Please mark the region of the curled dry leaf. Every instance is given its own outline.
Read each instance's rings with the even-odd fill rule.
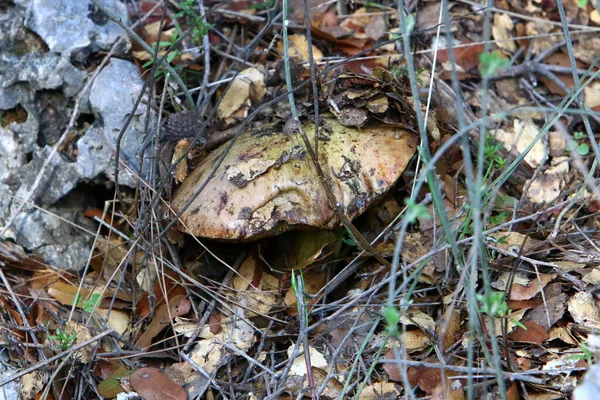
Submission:
[[[234,304],[239,304],[244,305],[246,317],[253,317],[257,315],[264,315],[268,313],[272,307],[277,304],[279,283],[278,279],[274,276],[264,271],[262,263],[257,254],[252,254],[241,265],[233,279],[232,284],[233,291],[228,295],[232,300]]]
[[[306,367],[307,369],[306,360],[303,351],[303,347],[304,346],[300,345],[299,355],[294,359],[292,366],[290,370],[290,375],[297,376],[305,376],[307,372]],[[329,366],[327,361],[323,355],[318,350],[313,347],[309,347],[310,356],[311,362],[311,366],[315,368],[319,368],[327,370]],[[288,358],[292,355],[295,345],[289,346],[287,350]]]
[[[109,315],[109,309],[101,308],[97,308],[93,311],[99,315],[106,318],[108,315],[108,318],[106,322],[109,327],[115,330],[119,335],[123,335],[127,330],[131,326],[130,315],[124,311],[112,309]]]
[[[526,328],[526,330],[519,326],[516,329],[516,330],[508,335],[509,339],[517,342],[526,343],[530,343],[535,344],[541,346],[543,342],[549,338],[548,334],[544,328],[538,324],[532,321],[520,321]]]
[[[43,389],[44,385],[44,371],[38,370],[23,376],[20,381],[19,394],[20,398],[26,400],[31,399],[35,399],[37,394]]]
[[[161,304],[157,309],[155,313],[154,318],[136,342],[136,346],[143,349],[150,347],[153,338],[165,328],[170,325],[172,318],[187,314],[191,308],[191,304],[185,295],[178,295],[169,300],[169,306],[165,303]]]
[[[575,322],[583,326],[584,326],[596,329],[600,329],[600,308],[597,301],[591,292],[578,292],[572,296],[568,302],[568,310]]]
[[[514,52],[517,48],[516,44],[514,40],[508,40],[514,36],[513,31],[514,25],[511,17],[505,14],[495,14],[492,29],[492,35],[496,41],[497,46],[502,49],[510,52]]]
[[[330,208],[325,191],[303,142],[298,136],[270,132],[244,132],[235,142],[212,179],[184,212],[179,220],[192,235],[227,240],[247,240],[275,235],[298,226],[332,229],[340,225],[334,210]],[[319,160],[342,210],[351,220],[364,212],[371,202],[385,194],[400,176],[415,152],[417,138],[409,131],[383,125],[367,125],[360,130],[341,126],[334,118],[325,118],[331,131],[320,133],[328,135],[328,140],[319,144]],[[178,213],[206,180],[218,161],[228,149],[226,144],[208,156],[186,179],[174,196],[171,207]],[[314,132],[314,125],[307,124],[305,132]]]
[[[400,322],[407,325],[413,325],[417,326],[424,331],[428,333],[435,332],[436,324],[432,317],[417,308],[412,307],[400,317]]]
[[[431,338],[422,331],[418,329],[414,330],[408,330],[404,333],[402,335],[400,339],[403,344],[406,348],[409,353],[426,348],[432,344]]]
[[[502,129],[498,129],[494,135],[496,140],[503,143],[505,150],[515,157],[521,155],[530,144],[540,131],[539,127],[531,120],[522,120],[514,119],[512,132],[508,132]],[[524,158],[525,163],[531,168],[537,168],[541,163],[545,157],[545,148],[542,141],[538,140]]]
[[[228,122],[234,122],[231,118],[234,114],[239,117],[245,117],[247,114],[247,108],[261,100],[266,93],[266,88],[264,74],[255,68],[248,68],[240,72],[224,95],[217,112],[219,118]],[[236,113],[240,110],[241,114]]]
[[[75,338],[70,345],[77,345],[82,343],[88,340],[92,337],[87,327],[84,325],[71,320],[66,323],[63,328],[63,332],[68,336],[71,336]],[[88,346],[76,351],[74,354],[75,358],[82,363],[89,363],[91,359],[91,355],[92,349]]]
[[[527,300],[533,298],[537,294],[542,291],[545,286],[555,278],[556,278],[556,274],[539,274],[539,277],[532,277],[531,281],[527,285],[517,284],[513,284],[510,295],[510,300]]]
[[[293,59],[304,62],[309,62],[308,45],[308,41],[304,35],[297,34],[293,34],[288,37],[289,48],[288,49],[290,58]],[[312,47],[313,55],[314,60],[317,61],[323,58],[323,54],[318,48],[313,45]],[[283,40],[278,42],[278,50],[280,54],[284,55]]]
[[[139,395],[146,399],[159,400],[187,400],[187,394],[185,390],[167,377],[166,375],[152,368],[140,368],[131,375],[129,380],[132,387]]]
[[[379,382],[372,385],[366,386],[361,393],[358,400],[368,400],[391,399],[395,399],[400,397],[400,392],[394,383],[390,382]]]

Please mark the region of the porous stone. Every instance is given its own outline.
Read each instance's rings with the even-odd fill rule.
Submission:
[[[30,29],[38,34],[48,46],[50,51],[71,55],[75,53],[82,53],[86,55],[96,51],[108,49],[123,33],[123,29],[113,22],[90,0],[32,0],[27,9],[25,25]],[[123,3],[116,0],[101,0],[101,3],[115,14],[123,21],[128,22],[128,17],[126,8]],[[82,59],[81,55],[75,56]]]

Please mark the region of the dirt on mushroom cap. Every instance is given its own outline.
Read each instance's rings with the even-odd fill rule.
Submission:
[[[222,240],[251,240],[274,235],[297,227],[336,228],[340,223],[328,203],[326,194],[300,136],[256,131],[248,131],[240,135],[214,176],[180,217],[180,229],[196,236]],[[400,176],[414,154],[417,144],[417,136],[408,130],[377,123],[367,125],[359,129],[341,126],[334,118],[325,118],[327,129],[320,129],[319,161],[333,188],[334,193],[344,213],[351,219],[360,215],[376,199],[385,194]],[[178,213],[205,181],[227,148],[226,144],[209,155],[188,177],[174,195],[171,206]],[[307,124],[304,128],[310,138],[314,132],[314,124]]]

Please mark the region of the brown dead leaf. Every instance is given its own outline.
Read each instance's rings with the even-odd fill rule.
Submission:
[[[510,39],[514,36],[513,28],[514,30],[514,25],[511,17],[506,14],[500,13],[496,13],[494,17],[492,29],[492,35],[496,41],[496,45],[501,49],[505,50],[511,53],[515,51],[517,47],[515,41]]]
[[[563,293],[560,293],[555,296],[546,299],[546,302],[541,304],[527,314],[526,319],[533,321],[543,327],[546,331],[562,318],[566,310],[568,298],[567,294]]]
[[[105,318],[108,316],[108,320],[106,322],[109,327],[115,330],[118,334],[123,335],[130,328],[131,324],[131,319],[129,313],[121,310],[115,310],[117,309],[110,310],[110,315],[108,309],[98,307],[93,311],[97,314]]]
[[[420,350],[425,348],[431,345],[432,341],[430,337],[420,330],[408,330],[403,333],[400,339],[406,348],[407,352],[412,352],[416,350]]]
[[[556,339],[560,340],[565,343],[574,346],[579,346],[579,342],[570,334],[568,327],[551,327],[548,340],[551,341]]]
[[[233,279],[232,285],[235,290],[229,295],[233,300],[233,302],[242,305],[246,310],[246,317],[252,317],[259,315],[265,315],[279,302],[278,285],[278,279],[274,276],[265,272],[262,266],[262,262],[254,252],[242,264],[238,270],[238,274]]]
[[[403,378],[401,373],[396,363],[385,362],[381,364],[385,372],[387,373],[388,379],[394,382],[403,382]],[[386,354],[382,356],[381,360],[394,360],[395,356],[394,352],[391,348]],[[413,375],[415,375],[415,379],[414,384],[416,384],[416,374],[413,374],[418,371],[416,369],[412,369]],[[409,367],[409,376],[411,370]]]
[[[534,239],[527,235],[515,231],[509,232],[504,232],[500,231],[489,235],[498,241],[494,243],[494,247],[507,251],[519,254],[522,250],[522,255],[527,255],[541,246],[542,241]]]
[[[70,306],[73,305],[74,301],[78,294],[78,286],[62,281],[58,281],[52,284],[48,289],[48,294],[62,304]],[[80,298],[86,299],[90,296],[90,291],[82,287],[79,293]]]
[[[514,119],[512,132],[508,132],[503,129],[499,129],[495,131],[494,136],[497,141],[503,143],[504,149],[514,156],[518,156],[522,154],[527,147],[532,143],[534,139],[540,131],[539,127],[531,120],[524,120]],[[543,142],[539,140],[535,144],[527,154],[524,159],[528,166],[532,168],[537,168],[545,157],[545,148]]]
[[[508,308],[513,311],[522,310],[524,309],[527,310],[535,308],[539,306],[543,303],[541,299],[532,299],[528,300],[509,300],[508,304]]]
[[[447,322],[447,323],[438,324],[436,328],[436,332],[442,339],[443,350],[446,350],[452,346],[456,342],[458,338],[456,337],[461,328],[461,314],[460,310],[452,309],[453,310],[448,309],[442,321]],[[448,312],[451,312],[449,319],[447,316]]]
[[[231,117],[245,117],[250,106],[259,102],[266,93],[265,78],[263,73],[254,67],[250,67],[240,72],[224,95],[222,100],[219,105],[217,114],[219,118],[228,124],[236,120]]]
[[[506,398],[508,400],[520,400],[521,398],[519,393],[518,386],[517,382],[512,382],[512,383],[508,390],[507,389]]]
[[[484,50],[484,44],[471,44],[473,45],[466,44],[465,46],[454,49],[457,64],[461,67],[463,71],[468,71],[478,66],[480,62],[479,59],[480,55]],[[437,58],[439,63],[443,65],[445,70],[447,69],[445,65],[449,60],[449,51],[446,49],[439,49],[437,52]]]
[[[339,39],[332,35],[318,28],[316,25],[312,24],[311,27],[311,32],[313,39],[324,40],[333,44],[341,51],[347,55],[354,55],[362,51],[367,41],[364,39],[351,38],[343,39]]]
[[[38,393],[44,388],[45,374],[42,370],[38,370],[23,376],[20,381],[19,394],[20,398],[24,400],[31,400],[35,399]]]
[[[298,61],[307,62],[309,61],[308,46],[308,42],[306,36],[298,34],[293,34],[288,36],[288,41],[289,45],[288,52],[290,58]],[[313,57],[315,61],[317,61],[323,58],[323,54],[317,47],[313,45],[312,47]],[[279,54],[284,55],[283,41],[284,40],[280,40],[277,45]]]
[[[415,307],[412,307],[403,314],[400,319],[400,322],[407,325],[414,325],[426,332],[429,333],[435,332],[436,327],[436,323],[432,317],[419,309]]]
[[[130,376],[129,381],[133,389],[141,396],[146,399],[159,400],[187,400],[187,393],[182,387],[176,384],[165,375],[157,370],[150,368],[142,368],[137,370]]]
[[[395,399],[399,398],[401,393],[394,383],[390,382],[385,382],[381,381],[381,382],[366,386],[363,390],[358,398],[360,400],[372,400],[391,399]]]
[[[600,309],[596,300],[592,293],[588,292],[577,292],[568,300],[568,310],[575,322],[584,326],[596,329],[600,329]]]
[[[184,181],[188,174],[188,169],[187,158],[183,157],[179,162],[176,167],[175,172],[175,182],[179,184]],[[183,154],[187,151],[190,145],[190,141],[186,139],[182,139],[177,142],[174,150],[172,159],[172,163],[181,158]]]
[[[419,387],[433,398],[440,400],[445,399],[461,400],[464,399],[464,391],[461,385],[452,385],[455,380],[449,379],[449,378],[457,374],[451,371],[444,371],[446,379],[442,379],[441,369],[436,368],[416,367],[412,373],[413,375],[413,379],[417,379]]]
[[[526,320],[520,322],[527,328],[526,330],[519,326],[518,325],[516,330],[508,335],[509,339],[517,342],[537,344],[537,345],[541,346],[544,341],[548,339],[548,335],[545,329],[538,324],[532,321],[524,321]]]
[[[327,282],[327,278],[328,274],[327,271],[320,271],[312,269],[308,271],[304,272],[303,276],[305,288],[305,292],[313,295],[318,293],[323,287]],[[296,304],[296,298],[292,287],[287,292],[285,296],[285,303],[288,307],[292,306]],[[312,299],[307,303],[312,304],[318,301],[318,297],[314,299]]]
[[[321,387],[325,383],[325,388],[319,395],[332,399],[339,398],[343,391],[344,387],[338,380],[331,376],[328,376],[328,372],[327,369],[313,367],[311,368],[314,381],[316,387]],[[308,380],[305,380],[305,387],[309,388],[308,384]]]
[[[523,357],[517,357],[515,360],[516,366],[522,371],[526,371],[530,369],[531,367],[531,360],[527,358]]]
[[[173,298],[169,301],[169,307],[164,303],[157,308],[153,319],[136,342],[136,347],[143,349],[150,347],[153,338],[170,324],[173,318],[187,314],[190,310],[191,304],[185,295],[180,295]]]
[[[550,282],[556,278],[556,274],[539,274],[539,277],[534,276],[527,285],[513,284],[510,294],[510,300],[529,300],[542,291],[545,286]]]
[[[259,287],[261,278],[263,273],[263,270],[259,262],[261,262],[255,254],[252,254],[248,257],[247,257],[238,269],[237,274],[233,277],[232,284],[233,289],[240,291],[245,291],[245,290]]]

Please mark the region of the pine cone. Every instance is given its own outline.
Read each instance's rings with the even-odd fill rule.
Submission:
[[[200,113],[193,111],[185,110],[170,115],[162,129],[164,141],[175,142],[185,138],[195,138],[201,128],[203,122]],[[203,136],[200,140],[203,145],[205,140]]]

